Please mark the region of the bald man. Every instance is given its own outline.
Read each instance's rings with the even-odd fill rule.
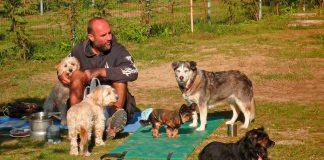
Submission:
[[[87,34],[88,39],[74,47],[71,55],[79,60],[80,64],[80,70],[73,73],[71,77],[64,75],[60,76],[59,80],[70,88],[70,97],[69,101],[71,106],[82,101],[84,88],[90,83],[92,78],[98,78],[102,84],[106,84],[110,85],[115,89],[118,96],[118,99],[114,106],[110,106],[109,117],[107,123],[107,134],[109,139],[114,138],[117,132],[119,132],[125,125],[127,120],[131,119],[134,111],[136,110],[135,101],[134,97],[129,92],[127,86],[128,82],[136,80],[138,76],[138,72],[135,64],[131,56],[125,47],[117,42],[116,38],[112,33],[110,25],[106,19],[100,17],[96,17],[89,20],[87,29],[88,35]]]

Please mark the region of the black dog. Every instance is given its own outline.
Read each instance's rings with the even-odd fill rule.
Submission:
[[[242,139],[235,143],[229,143],[229,144],[218,142],[212,142],[207,145],[201,152],[199,155],[199,160],[255,160],[267,160],[268,158],[267,148],[274,146],[275,142],[272,141],[264,130],[263,126],[262,128],[254,129],[246,133],[245,137],[242,138]]]

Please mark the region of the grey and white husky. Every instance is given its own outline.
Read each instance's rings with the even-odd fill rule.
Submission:
[[[253,96],[253,89],[251,80],[249,80],[247,76],[239,71],[235,70],[224,71],[216,72],[211,72],[197,69],[196,62],[192,61],[178,61],[171,64],[175,73],[175,77],[183,97],[188,105],[195,103],[197,104],[199,109],[200,115],[200,126],[195,130],[200,131],[204,131],[207,123],[207,117],[208,109],[218,104],[225,102],[229,103],[233,113],[231,120],[227,121],[226,124],[234,124],[238,117],[238,114],[242,111],[244,115],[245,119],[244,123],[241,128],[248,128],[250,122],[254,119],[255,115],[255,104]],[[193,112],[193,123],[189,125],[192,127],[198,127],[198,121],[197,112]]]

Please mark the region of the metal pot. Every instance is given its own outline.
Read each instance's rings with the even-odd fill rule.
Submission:
[[[31,137],[32,139],[39,140],[46,140],[46,132],[48,127],[52,124],[52,119],[46,114],[48,113],[42,112],[39,112],[32,114],[30,118]]]

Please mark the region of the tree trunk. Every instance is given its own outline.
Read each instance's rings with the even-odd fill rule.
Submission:
[[[279,8],[280,2],[278,1],[277,0],[275,6],[276,4],[276,14],[279,15],[280,13]]]
[[[262,16],[262,0],[259,0],[259,13],[258,20],[261,20]]]
[[[299,3],[300,8],[304,11],[302,12],[305,12],[305,0],[300,0]]]

